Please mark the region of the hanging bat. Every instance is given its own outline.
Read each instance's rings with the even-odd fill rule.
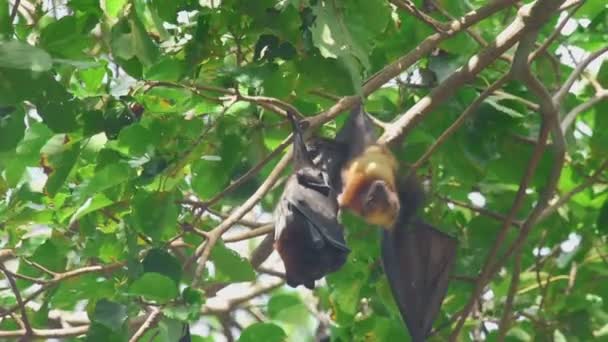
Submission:
[[[286,271],[286,281],[289,286],[296,287],[301,284],[310,289],[314,289],[315,281],[327,274],[338,270],[345,262],[350,251],[346,246],[343,233],[343,228],[337,220],[338,206],[335,193],[329,185],[329,175],[319,166],[314,164],[305,144],[301,128],[295,118],[290,114],[294,132],[293,149],[293,165],[294,171],[288,180],[283,193],[275,210],[275,247],[283,261]]]
[[[425,341],[429,334],[447,291],[449,278],[456,256],[457,240],[447,234],[424,222],[414,214],[422,204],[422,191],[415,178],[411,177],[400,184],[398,193],[402,209],[393,229],[383,231],[382,248],[382,258],[383,266],[397,306],[414,342],[420,342]]]
[[[423,190],[415,177],[401,177],[397,176],[398,166],[396,159],[387,147],[377,144],[372,121],[359,104],[351,113],[344,127],[336,136],[336,142],[345,148],[347,159],[339,162],[340,181],[335,186],[342,191],[338,200],[341,207],[347,207],[364,218],[366,222],[383,227],[382,256],[383,267],[399,310],[414,342],[424,341],[431,329],[447,290],[449,274],[455,259],[457,240],[415,217],[423,202]]]
[[[339,208],[347,208],[363,218],[366,222],[386,228],[392,227],[398,215],[400,207],[396,186],[396,174],[398,165],[397,161],[391,152],[386,146],[377,144],[372,122],[359,103],[353,110],[344,126],[336,136],[336,142],[346,147],[347,160],[341,170],[341,183],[335,186],[342,189],[338,197]]]

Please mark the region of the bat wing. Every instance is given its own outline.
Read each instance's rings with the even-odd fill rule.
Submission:
[[[342,189],[341,178],[341,171],[347,160],[349,150],[347,145],[338,142],[332,139],[319,138],[315,138],[307,145],[309,152],[313,159],[314,165],[317,165],[323,173],[326,182],[330,187],[334,193],[340,193]]]
[[[301,186],[298,192],[297,190],[290,199],[291,204],[305,217],[311,230],[311,235],[314,241],[315,237],[321,237],[334,247],[342,251],[350,251],[345,243],[343,232],[343,228],[338,221],[337,216],[338,209],[337,203],[333,197],[325,195],[317,191],[312,190],[305,187]]]
[[[424,341],[430,332],[434,321],[440,310],[441,305],[447,291],[450,273],[456,256],[457,241],[458,240],[415,218],[408,226],[397,226],[391,231],[383,231],[382,256],[383,266],[396,302],[404,321],[407,326],[413,341],[418,342]]]
[[[349,157],[351,158],[361,154],[367,147],[376,143],[376,136],[374,130],[374,126],[372,121],[365,112],[362,104],[360,101],[351,112],[343,127],[336,135],[336,141],[349,146]]]

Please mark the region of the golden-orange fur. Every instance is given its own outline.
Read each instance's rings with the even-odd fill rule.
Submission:
[[[350,209],[362,217],[369,223],[381,226],[388,229],[392,226],[398,215],[399,211],[399,203],[396,189],[395,174],[398,166],[395,158],[391,152],[385,146],[379,145],[371,145],[358,157],[352,160],[342,171],[343,190],[338,199],[339,205]],[[387,202],[378,204],[372,203],[371,207],[367,197],[370,186],[373,182],[378,180],[382,181],[387,195]]]

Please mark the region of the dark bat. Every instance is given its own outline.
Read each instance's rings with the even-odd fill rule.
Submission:
[[[344,126],[336,137],[337,143],[346,146],[347,159],[341,168],[340,183],[335,186],[342,190],[338,198],[338,202],[341,208],[347,208],[363,218],[366,222],[386,228],[392,227],[398,215],[400,203],[397,194],[396,183],[397,161],[391,152],[386,146],[377,144],[372,121],[363,110],[361,102],[353,110]]]
[[[383,231],[382,248],[382,256],[383,266],[398,308],[414,342],[423,342],[429,334],[447,291],[449,280],[449,275],[453,267],[456,255],[457,243],[456,239],[415,217],[415,212],[422,203],[422,192],[414,177],[400,183],[399,196],[402,209],[393,229]]]
[[[308,288],[313,289],[316,281],[329,273],[337,271],[345,262],[350,251],[345,244],[343,229],[337,218],[338,206],[335,193],[329,185],[329,176],[322,167],[313,163],[310,153],[307,149],[302,134],[302,130],[295,118],[290,114],[289,116],[294,128],[293,153],[293,165],[294,171],[288,180],[282,195],[275,210],[275,247],[282,259],[286,270],[286,281],[289,286],[296,287],[301,284]]]

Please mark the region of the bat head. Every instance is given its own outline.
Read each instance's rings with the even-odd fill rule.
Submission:
[[[392,227],[399,214],[400,206],[399,200],[397,194],[389,186],[385,181],[381,180],[372,181],[362,197],[361,210],[361,214],[369,223],[388,228]]]
[[[397,167],[397,161],[389,150],[384,146],[375,144],[370,146],[359,156],[352,161],[342,172],[342,192],[337,199],[341,208],[349,208],[369,223],[389,229],[393,226],[399,215],[400,203],[396,187],[395,175]]]

